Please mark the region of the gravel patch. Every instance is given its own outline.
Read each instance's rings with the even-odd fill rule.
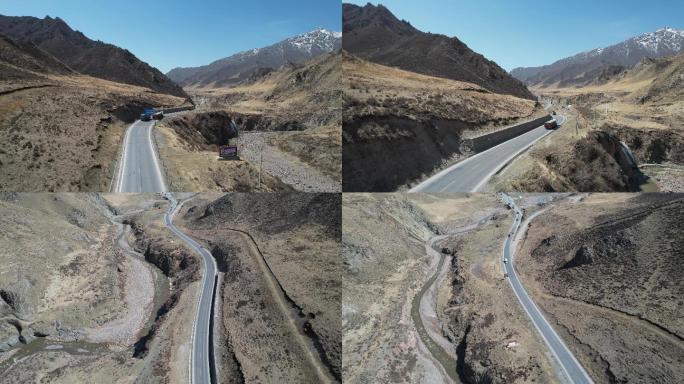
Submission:
[[[269,135],[275,135],[279,133],[248,132],[240,134],[240,151],[239,155],[258,167],[260,162],[260,152],[263,152],[263,171],[278,178],[284,182],[299,191],[310,192],[341,192],[341,183],[335,181],[330,178],[317,169],[306,164],[300,162],[296,157],[284,152],[277,148],[268,144]]]

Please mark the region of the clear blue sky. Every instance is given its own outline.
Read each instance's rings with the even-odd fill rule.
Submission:
[[[127,49],[144,61],[158,68],[164,73],[177,66],[199,66],[244,50],[266,46],[297,34],[307,32],[318,27],[341,32],[341,2],[337,0],[203,0],[199,1],[181,0],[1,0],[0,5],[0,14],[12,16],[61,17],[74,29],[82,32],[91,39],[104,41]]]
[[[420,30],[457,37],[475,51],[496,62],[507,70],[522,66],[536,66],[548,64],[558,59],[591,49],[612,45],[634,36],[668,26],[684,30],[684,0],[566,0],[428,0],[418,1],[396,0],[380,1],[400,19],[404,19]],[[365,5],[367,1],[347,1],[352,4]]]

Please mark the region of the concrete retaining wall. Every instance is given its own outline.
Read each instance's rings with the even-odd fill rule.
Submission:
[[[195,106],[186,106],[184,107],[162,108],[160,110],[164,113],[171,113],[185,111],[194,110],[195,108]]]
[[[549,115],[524,123],[478,137],[470,139],[463,140],[463,144],[464,149],[467,148],[475,152],[482,152],[499,144],[537,128],[545,122],[553,118]]]

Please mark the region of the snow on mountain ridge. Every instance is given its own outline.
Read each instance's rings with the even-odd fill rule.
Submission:
[[[655,54],[659,53],[659,48],[666,48],[676,52],[684,48],[684,30],[680,30],[669,27],[664,27],[653,32],[649,32],[629,39],[617,44],[607,47],[597,48],[580,53],[578,56],[593,57],[601,54],[608,49],[613,48],[618,48],[625,51],[626,55],[630,52],[629,44],[633,44],[638,45]]]
[[[529,84],[547,84],[557,83],[567,85],[578,85],[585,84],[605,72],[613,72],[621,68],[630,68],[645,58],[656,58],[678,54],[684,50],[684,30],[667,27],[654,31],[635,36],[614,45],[588,50],[556,61],[548,65],[538,67],[514,68],[511,72],[515,77]]]
[[[323,28],[317,28],[315,30],[297,35],[284,40],[273,45],[280,45],[283,50],[283,45],[288,44],[311,54],[313,48],[317,47],[322,51],[330,52],[334,50],[335,44],[337,40],[341,39],[342,33],[328,30]],[[221,60],[233,59],[233,58],[242,56],[249,57],[258,55],[263,50],[271,47],[255,48],[247,51],[243,51]]]
[[[322,51],[330,51],[334,50],[335,41],[341,37],[341,33],[329,31],[322,28],[317,28],[316,30],[298,35],[284,41],[300,49],[305,50],[310,53],[315,46],[319,47]]]
[[[189,68],[175,68],[168,73],[171,79],[184,86],[192,84],[213,84],[224,85],[235,84],[245,80],[258,68],[278,68],[287,63],[300,63],[326,53],[333,52],[341,47],[341,33],[331,31],[321,28],[315,30],[297,35],[265,47],[243,51],[215,61],[204,66]]]

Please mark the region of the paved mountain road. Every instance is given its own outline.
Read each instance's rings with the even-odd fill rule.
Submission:
[[[123,146],[117,177],[112,189],[116,192],[166,192],[166,186],[152,138],[152,131],[156,121],[150,121],[146,122],[138,120],[128,128],[124,137]]]
[[[216,263],[211,253],[176,227],[173,223],[173,218],[183,203],[177,203],[173,196],[166,194],[172,205],[164,216],[165,225],[192,249],[202,257],[204,269],[201,284],[197,315],[193,325],[192,347],[190,365],[190,384],[214,384],[212,369],[213,364],[210,365],[210,360],[213,356],[209,351],[214,348],[210,335],[211,319],[215,279],[217,275],[217,268]]]
[[[514,199],[507,195],[500,194],[502,201],[513,209],[515,216],[512,228],[510,234],[505,243],[503,251],[503,258],[509,261],[503,264],[504,269],[508,276],[508,280],[514,292],[522,306],[553,355],[565,374],[570,383],[577,384],[588,384],[593,382],[585,370],[545,318],[539,309],[528,295],[519,279],[514,267],[515,245],[517,243],[516,236],[522,237],[525,231],[518,232],[522,223],[523,213],[515,204]]]
[[[542,125],[532,130],[470,157],[434,175],[410,190],[409,192],[476,192],[482,188],[490,178],[516,156],[539,140],[552,132]],[[567,120],[562,116],[555,116],[560,126]]]

